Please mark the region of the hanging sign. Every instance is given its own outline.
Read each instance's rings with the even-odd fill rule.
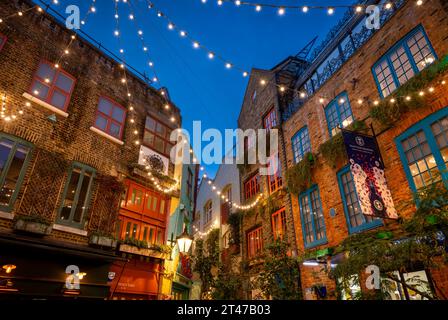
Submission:
[[[358,133],[352,131],[342,130],[343,138],[350,164],[350,167],[361,208],[364,215],[373,216],[381,218],[397,219],[398,215],[394,206],[390,190],[388,188],[384,172],[384,167],[375,137]]]

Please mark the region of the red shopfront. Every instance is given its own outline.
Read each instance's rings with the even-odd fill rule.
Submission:
[[[123,242],[118,249],[120,255],[128,260],[127,262],[118,262],[113,264],[111,268],[112,275],[114,275],[111,285],[111,298],[115,300],[145,300],[158,299],[161,271],[163,270],[164,260],[147,254],[147,250],[140,250],[134,246],[136,242],[145,242],[149,245],[165,245],[166,222],[169,209],[169,197],[129,180],[125,182],[126,186],[126,190],[122,199],[119,217],[119,222],[117,230],[118,238]]]

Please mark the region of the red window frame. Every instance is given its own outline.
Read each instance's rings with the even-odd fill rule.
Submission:
[[[263,240],[262,227],[259,227],[247,233],[247,254],[248,258],[253,258],[260,254],[262,252],[263,248]]]
[[[170,137],[173,130],[173,128],[154,117],[148,115],[145,124],[145,131],[144,135],[143,144],[148,147],[165,156],[169,157],[171,149],[174,145],[174,143],[170,141]],[[157,138],[163,141],[164,145],[164,152],[158,150],[155,143]],[[148,132],[154,136],[154,140],[152,144],[147,142],[145,138],[147,133]],[[155,123],[155,129],[153,130],[147,127],[148,118],[152,119]],[[157,127],[159,126],[164,127],[166,132],[164,137],[157,131]]]
[[[45,60],[41,60],[34,74],[33,79],[30,86],[29,93],[39,99],[63,111],[67,111],[76,82],[76,78],[71,75],[67,72],[60,68],[55,68],[53,64]],[[45,64],[50,67],[54,71],[54,75],[52,81],[46,83],[46,79],[41,78],[38,74],[38,72],[42,64]],[[62,74],[73,81],[72,85],[69,92],[68,92],[61,88],[56,85],[57,80],[60,74]],[[51,101],[55,92],[56,91],[60,94],[65,96],[66,100],[63,108],[58,107],[51,104]],[[36,95],[33,91],[33,87],[36,82],[38,82],[42,85],[48,88],[48,92],[46,96]]]
[[[276,160],[278,161],[278,167],[277,172],[271,175],[268,175],[268,181],[270,193],[273,193],[278,190],[283,186],[283,182],[281,172],[281,166],[280,161]],[[269,159],[269,163],[268,166],[271,164],[274,158],[275,157],[273,157]]]
[[[244,184],[245,200],[248,200],[255,196],[260,190],[260,177],[258,173],[257,173],[248,179],[246,181]]]
[[[264,129],[269,130],[277,126],[277,115],[274,108],[271,108],[269,112],[263,117],[263,125]]]
[[[272,224],[272,228],[274,239],[275,240],[279,239],[283,240],[285,238],[287,230],[286,217],[286,213],[285,208],[283,208],[273,213],[271,217]]]
[[[4,46],[7,41],[8,37],[7,39],[7,36],[0,33],[0,51],[2,50]]]
[[[122,139],[124,130],[124,126],[127,113],[127,109],[112,99],[108,97],[104,96],[99,97],[95,116],[94,127],[103,132],[115,138]],[[100,111],[99,107],[101,100],[107,100],[112,106],[111,111],[110,109],[110,114],[106,114]],[[112,118],[113,111],[116,107],[124,111],[122,120],[120,122]],[[96,121],[99,115],[107,120],[106,128],[104,130],[96,126]],[[118,136],[115,135],[110,132],[110,127],[112,123],[120,127],[120,132]]]
[[[131,223],[130,234],[129,238],[133,238],[132,233],[133,226],[136,225],[137,229],[136,235],[134,239],[142,241],[146,241],[150,244],[165,244],[165,228],[154,225],[123,216],[119,217],[120,226],[120,230],[118,230],[118,238],[121,240],[126,240],[126,228],[128,223]],[[147,229],[146,239],[144,237],[144,231],[146,227]],[[157,236],[160,233],[163,236],[159,240]],[[151,230],[153,230],[153,235],[151,236]]]
[[[126,201],[121,201],[121,207],[128,210],[162,221],[166,220],[167,213],[169,209],[169,198],[164,195],[133,182],[129,181],[127,183],[127,193],[124,198]],[[142,196],[140,204],[136,204],[132,202],[132,195],[134,190],[140,192]],[[157,199],[156,205],[154,210],[153,203],[153,199]],[[162,200],[164,203],[163,209],[161,206]]]

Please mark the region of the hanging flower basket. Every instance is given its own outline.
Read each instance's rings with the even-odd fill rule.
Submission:
[[[46,220],[39,216],[16,216],[14,225],[14,229],[18,231],[29,233],[40,235],[49,235],[52,230],[52,225]]]

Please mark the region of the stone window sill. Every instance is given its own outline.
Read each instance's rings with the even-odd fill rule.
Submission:
[[[24,93],[23,96],[24,97],[32,102],[37,104],[49,110],[54,113],[66,118],[68,117],[68,113],[64,112],[64,111],[57,108],[35,97],[28,93]]]
[[[92,126],[91,128],[90,126],[90,130],[104,137],[117,144],[122,145],[124,144],[124,142],[102,131],[97,128]]]
[[[79,235],[83,236],[87,236],[87,231],[79,229],[72,227],[67,226],[58,224],[54,224],[53,226],[53,230],[56,230],[65,232]]]

